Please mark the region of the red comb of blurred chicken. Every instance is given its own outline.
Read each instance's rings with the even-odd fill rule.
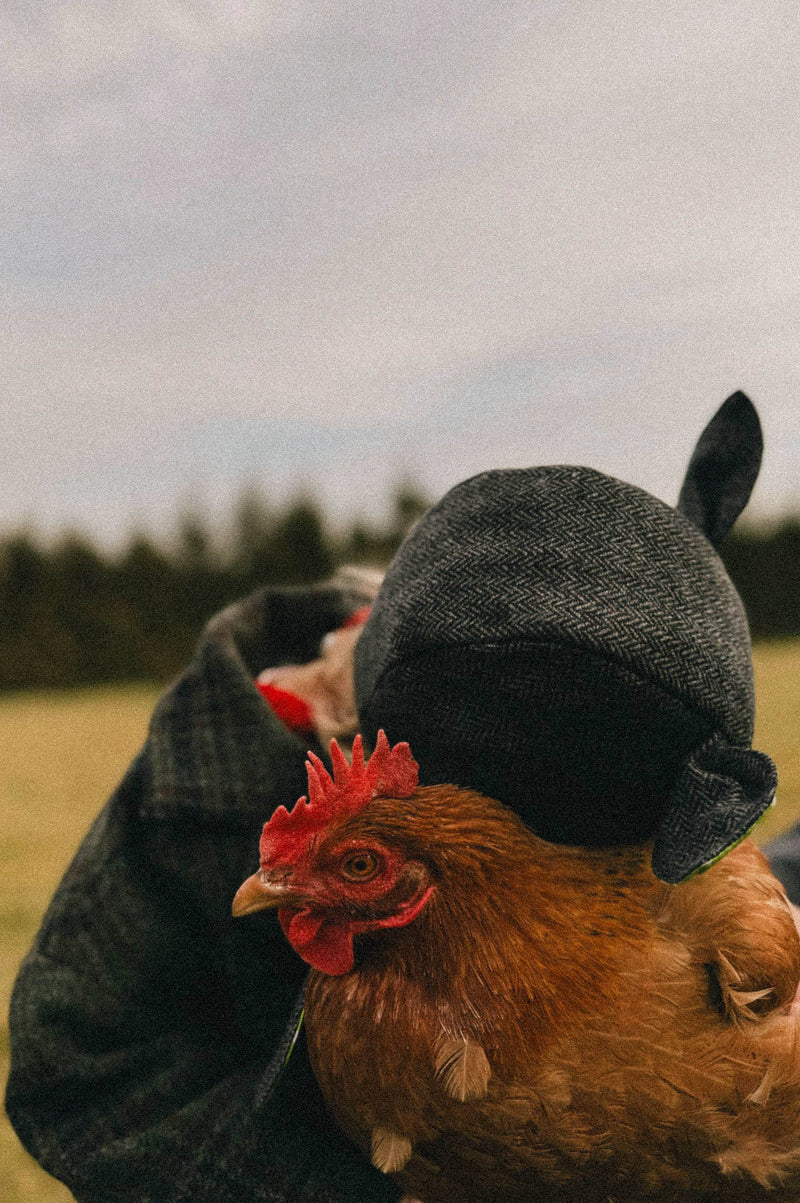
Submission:
[[[506,806],[470,791],[446,785],[417,788],[417,769],[406,744],[390,749],[382,732],[374,755],[365,764],[359,739],[351,767],[334,742],[332,777],[315,756],[309,762],[309,793],[289,813],[281,807],[263,829],[260,871],[243,884],[234,903],[235,915],[275,906],[290,943],[313,968],[306,995],[309,1054],[324,1096],[345,1132],[424,1203],[497,1203],[501,1201],[786,1200],[800,1199],[800,1029],[793,1001],[800,976],[800,945],[784,894],[757,849],[747,840],[704,874],[677,886],[664,885],[650,872],[650,846],[589,850],[548,844],[532,834]]]

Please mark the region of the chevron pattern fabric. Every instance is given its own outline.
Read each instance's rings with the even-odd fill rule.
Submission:
[[[356,651],[356,691],[363,729],[368,738],[382,725],[392,740],[409,739],[426,782],[451,781],[488,792],[515,807],[543,837],[573,843],[617,843],[654,837],[667,813],[696,845],[669,859],[671,873],[693,870],[723,849],[710,850],[734,828],[752,824],[770,800],[767,787],[741,791],[741,810],[727,811],[716,827],[712,808],[705,807],[704,833],[678,820],[681,806],[672,795],[695,751],[714,735],[747,757],[753,730],[754,700],[749,632],[742,604],[713,546],[688,518],[642,490],[588,468],[559,466],[486,472],[455,487],[420,522],[395,557]]]

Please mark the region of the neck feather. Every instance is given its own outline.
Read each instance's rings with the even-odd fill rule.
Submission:
[[[397,802],[376,803],[376,821],[386,827],[389,817],[425,850],[437,890],[418,917],[406,927],[365,937],[356,951],[356,970],[367,980],[394,980],[429,1000],[440,1010],[453,1010],[460,998],[471,1013],[489,1015],[505,1002],[525,1000],[525,1010],[545,1026],[564,1013],[564,995],[570,996],[570,1016],[596,1005],[598,991],[610,989],[622,952],[646,937],[651,923],[647,901],[656,885],[648,866],[648,847],[589,850],[554,845],[538,839],[506,807],[468,791],[444,787],[418,789],[404,819]]]

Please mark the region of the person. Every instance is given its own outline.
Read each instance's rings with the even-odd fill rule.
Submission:
[[[607,843],[654,839],[653,868],[665,880],[679,881],[743,837],[774,796],[774,766],[751,747],[753,703],[749,640],[741,606],[713,548],[747,501],[760,462],[760,430],[749,401],[736,393],[707,426],[692,457],[677,512],[629,485],[579,467],[487,473],[456,487],[412,530],[375,597],[375,584],[351,577],[308,591],[263,591],[212,620],[188,673],[158,703],[146,745],[85,841],[58,890],[15,987],[11,1011],[12,1062],[6,1108],[25,1146],[84,1203],[301,1203],[381,1203],[401,1193],[341,1136],[324,1109],[298,1029],[304,968],[266,912],[233,921],[229,910],[237,887],[255,868],[260,827],[273,810],[305,792],[304,751],[323,753],[318,734],[348,736],[357,724],[369,740],[382,724],[391,740],[410,739],[423,783],[446,780],[483,790],[515,807],[545,839]],[[775,863],[791,866],[800,883],[800,847]]]
[[[67,1185],[80,1203],[244,1203],[383,1203],[399,1199],[399,1189],[364,1160],[327,1115],[304,1053],[303,1036],[283,1067],[297,1025],[305,968],[271,922],[232,920],[230,903],[243,876],[253,871],[263,819],[281,802],[292,802],[304,789],[306,748],[323,752],[315,731],[345,733],[347,716],[339,707],[353,691],[347,679],[356,627],[344,628],[318,656],[320,643],[374,598],[375,575],[350,571],[311,590],[265,590],[226,610],[209,624],[192,665],[156,707],[145,746],[89,832],[57,891],[15,985],[10,1012],[11,1064],[5,1107],[21,1141],[49,1172]],[[266,703],[255,680],[267,666],[302,665],[315,660],[314,680],[299,681],[313,714],[315,732],[292,731]]]

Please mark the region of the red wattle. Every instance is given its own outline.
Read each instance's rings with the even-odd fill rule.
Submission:
[[[324,922],[324,916],[318,912],[314,913],[307,907],[294,913],[290,920],[286,934],[295,948],[303,948],[311,943],[317,936]]]
[[[348,924],[331,920],[306,908],[298,911],[282,907],[279,911],[279,920],[284,932],[295,950],[310,966],[325,974],[336,976],[346,974],[352,969],[354,961],[352,930]]]

